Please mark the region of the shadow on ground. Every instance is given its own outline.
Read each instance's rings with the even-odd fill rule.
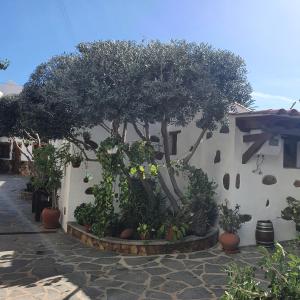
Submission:
[[[226,282],[226,277],[223,271],[224,266],[233,261],[242,264],[256,264],[260,257],[255,247],[245,248],[242,253],[230,257],[221,252],[217,247],[206,251],[201,251],[188,254],[175,254],[144,257],[124,256],[109,252],[103,252],[86,247],[61,231],[54,233],[48,233],[26,234],[26,232],[37,232],[41,230],[40,225],[35,223],[31,214],[31,203],[19,198],[19,191],[25,187],[25,178],[1,175],[0,180],[0,246],[0,299],[41,299],[45,300],[68,299],[72,300],[87,299],[129,300],[156,299],[190,299],[218,299],[223,292]],[[25,232],[22,234],[13,234],[21,231]]]

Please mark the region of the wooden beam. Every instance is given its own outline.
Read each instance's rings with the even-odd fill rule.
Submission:
[[[271,138],[274,135],[271,133],[265,133],[256,139],[256,140],[248,149],[242,156],[242,164],[246,164],[251,158],[254,154],[258,152],[267,140]]]
[[[244,135],[243,138],[243,142],[245,143],[250,142],[254,142],[258,140],[267,135],[269,134],[265,132],[262,133],[254,134]]]

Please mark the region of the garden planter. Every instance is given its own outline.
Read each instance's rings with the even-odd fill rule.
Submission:
[[[59,221],[60,216],[60,212],[58,209],[52,208],[44,208],[42,212],[42,221],[44,228],[49,229],[55,229],[59,227],[60,226]]]
[[[134,232],[132,228],[128,228],[124,230],[123,230],[120,235],[120,238],[123,239],[128,239],[132,237]]]
[[[234,253],[238,251],[238,246],[240,242],[240,239],[238,235],[236,234],[224,232],[219,237],[219,242],[220,242],[222,246],[224,251],[228,253]]]

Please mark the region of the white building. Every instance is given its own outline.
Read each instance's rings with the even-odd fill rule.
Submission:
[[[298,199],[300,183],[300,113],[295,110],[286,111],[282,110],[251,111],[237,104],[235,111],[228,116],[228,126],[221,126],[213,132],[207,132],[205,136],[191,160],[190,164],[203,169],[217,184],[217,201],[221,202],[227,199],[232,207],[236,204],[241,205],[241,213],[252,214],[252,220],[244,224],[239,232],[241,240],[241,245],[248,245],[255,244],[255,230],[257,220],[271,220],[275,228],[275,240],[289,240],[296,236],[295,223],[280,219],[281,211],[286,205],[286,197],[291,196]],[[101,174],[100,164],[89,162],[76,169],[68,165],[62,187],[60,204],[62,213],[62,225],[65,231],[67,227],[67,222],[74,221],[74,210],[81,202],[93,202],[93,196],[85,195],[86,188],[99,182]],[[172,159],[179,159],[185,156],[201,131],[195,125],[195,121],[183,128],[169,126]],[[108,135],[102,128],[94,128],[92,135],[93,140],[97,141],[105,139]],[[128,141],[133,141],[138,139],[133,129],[128,127]],[[160,127],[153,124],[150,128],[151,135],[160,136]],[[95,178],[87,184],[82,181],[87,171]],[[182,186],[185,186],[183,180],[179,180]]]

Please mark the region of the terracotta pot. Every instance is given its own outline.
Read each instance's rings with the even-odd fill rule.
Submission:
[[[60,226],[59,221],[60,216],[60,212],[58,209],[50,208],[44,208],[42,212],[42,221],[44,228],[49,229],[54,229],[59,227]]]
[[[128,239],[132,237],[134,232],[132,228],[128,228],[124,230],[123,230],[120,235],[120,238],[123,239]]]
[[[91,229],[92,225],[88,224],[85,224],[84,227],[85,227],[85,231],[89,233],[90,231],[91,233]]]
[[[222,245],[224,251],[227,252],[233,252],[238,250],[238,246],[240,242],[240,239],[238,235],[237,234],[224,232],[219,237],[219,241]]]
[[[140,239],[143,240],[149,240],[150,236],[149,238],[149,233],[145,233],[147,234],[140,234]]]
[[[172,227],[169,227],[166,233],[165,239],[169,241],[173,241],[174,239],[174,232]]]

